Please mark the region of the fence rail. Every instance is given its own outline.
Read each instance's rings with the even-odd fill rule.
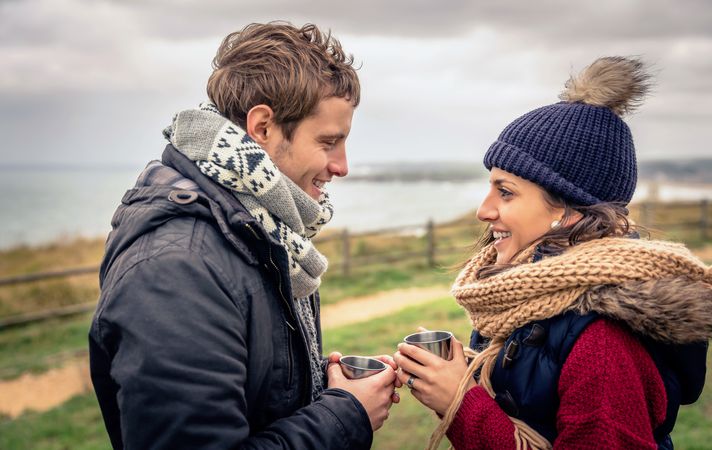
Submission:
[[[96,302],[89,302],[54,308],[28,313],[9,316],[0,319],[0,330],[16,326],[25,325],[32,323],[55,318],[67,317],[84,313],[91,311],[96,308]]]
[[[331,245],[336,247],[337,253],[334,266],[342,276],[349,276],[357,269],[374,265],[408,261],[421,261],[431,267],[438,265],[438,256],[450,255],[465,250],[465,246],[452,245],[452,230],[460,228],[475,231],[478,225],[463,220],[437,224],[430,220],[425,223],[385,228],[359,233],[351,233],[348,229],[313,240],[316,245]],[[708,240],[712,235],[710,229],[712,222],[709,217],[711,209],[707,199],[696,202],[684,202],[668,203],[645,201],[632,206],[638,223],[653,228],[657,226],[697,229],[702,240]],[[95,308],[95,302],[91,302],[0,318],[0,330],[7,328],[55,318],[85,313]],[[100,270],[97,266],[92,266],[14,276],[0,279],[0,287],[96,273]],[[417,248],[402,248],[394,249],[386,245],[385,251],[362,254],[357,248],[369,238],[380,237],[394,241],[405,236],[419,236],[423,241]],[[678,209],[686,209],[689,217],[668,224],[669,212]]]
[[[9,277],[0,279],[0,286],[5,286],[9,285],[26,283],[38,281],[42,281],[55,278],[64,278],[72,276],[83,275],[97,273],[99,269],[99,266],[91,266],[89,267],[75,268],[69,269],[43,272]]]

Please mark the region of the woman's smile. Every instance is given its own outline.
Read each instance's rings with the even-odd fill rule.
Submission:
[[[512,239],[508,239],[512,236],[512,232],[498,231],[492,230],[493,237],[495,238],[494,245],[498,252],[502,252],[503,248]]]
[[[494,246],[497,251],[497,264],[508,264],[516,254],[537,240],[548,231],[553,220],[559,220],[563,215],[563,209],[554,207],[545,200],[543,189],[532,182],[516,176],[493,166],[490,176],[490,191],[478,209],[478,219],[489,223],[491,232],[494,239]]]

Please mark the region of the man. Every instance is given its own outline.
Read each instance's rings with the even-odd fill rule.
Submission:
[[[362,380],[345,380],[337,363],[339,353],[330,354],[328,374],[321,356],[318,287],[327,262],[309,241],[331,217],[332,211],[324,186],[334,177],[348,174],[345,143],[360,96],[359,82],[350,58],[346,57],[337,41],[310,24],[299,29],[285,23],[253,24],[226,37],[217,53],[207,89],[211,102],[177,114],[164,133],[169,142],[161,160],[150,163],[123,199],[114,217],[100,274],[102,292],[90,332],[90,358],[92,378],[113,448],[335,448],[354,449],[371,447],[372,434],[387,418],[395,383],[394,367]]]

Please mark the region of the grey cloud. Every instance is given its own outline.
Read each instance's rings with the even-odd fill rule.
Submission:
[[[208,0],[197,2],[162,0],[113,0],[98,2],[87,0],[37,0],[0,3],[0,57],[5,61],[6,73],[0,80],[0,89],[11,90],[23,85],[52,88],[92,86],[120,89],[140,85],[151,85],[168,63],[180,71],[191,70],[182,46],[203,39],[214,43],[204,51],[208,61],[222,36],[251,22],[284,18],[299,24],[309,20],[330,28],[344,40],[347,51],[352,51],[349,42],[370,37],[390,41],[392,48],[410,45],[411,55],[421,56],[413,45],[441,45],[435,61],[415,61],[413,70],[440,70],[443,65],[470,76],[503,80],[518,78],[517,70],[529,70],[525,67],[513,67],[507,62],[536,51],[540,56],[536,71],[543,80],[558,79],[562,74],[559,61],[575,62],[577,55],[635,53],[661,54],[674,45],[685,47],[689,41],[708,49],[712,46],[712,5],[702,0],[667,1],[663,0],[631,1],[605,0],[572,4],[563,0],[526,2],[450,0],[447,5],[425,0],[374,1],[346,2],[267,0],[259,2],[236,2],[232,0]],[[676,56],[676,63],[692,85],[704,87],[712,77],[696,75],[708,71],[709,59],[697,54]],[[172,57],[149,72],[144,69],[159,55],[150,52],[156,45]],[[401,61],[410,56],[400,49],[389,54],[388,65],[406,67]],[[354,54],[358,60],[367,63],[373,55]],[[488,36],[491,41],[484,46],[480,41]]]
[[[224,32],[236,29],[249,22],[279,19],[290,19],[296,23],[308,21],[333,28],[337,34],[347,33],[356,35],[401,36],[426,39],[435,36],[457,36],[479,27],[497,27],[508,32],[546,38],[550,45],[564,44],[574,35],[578,42],[677,36],[712,36],[712,7],[704,0],[684,0],[675,2],[670,0],[601,0],[594,2],[573,2],[562,0],[545,0],[532,2],[453,0],[443,3],[426,0],[399,0],[395,1],[363,0],[359,2],[337,3],[323,0],[299,2],[283,0],[237,3],[231,0],[209,0],[201,2],[172,2],[168,0],[141,1],[134,0],[128,3],[148,32],[175,39],[209,35],[219,30]],[[127,5],[124,0],[116,4]]]
[[[712,3],[701,1],[598,1],[590,7],[582,2],[547,1],[521,2],[451,0],[439,3],[430,0],[341,2],[305,1],[236,2],[232,0],[181,1],[157,0],[138,1],[43,0],[0,2],[0,135],[5,136],[0,155],[4,161],[32,160],[108,162],[141,161],[158,156],[162,143],[159,130],[175,111],[201,102],[212,56],[224,35],[254,21],[287,19],[299,24],[309,21],[331,29],[362,65],[363,98],[349,142],[353,161],[444,158],[477,160],[503,127],[515,117],[531,109],[554,101],[570,71],[577,71],[596,57],[611,54],[639,54],[657,65],[658,83],[655,93],[631,122],[643,136],[637,138],[641,156],[660,155],[682,143],[680,153],[699,154],[712,139],[707,125],[712,119],[712,35]]]

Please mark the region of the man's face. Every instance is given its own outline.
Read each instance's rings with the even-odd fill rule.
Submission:
[[[280,171],[294,182],[315,200],[319,200],[326,184],[335,176],[344,177],[348,172],[345,143],[350,131],[354,108],[347,99],[336,97],[330,97],[321,101],[313,114],[301,121],[292,134],[291,142],[281,137],[265,149]]]

